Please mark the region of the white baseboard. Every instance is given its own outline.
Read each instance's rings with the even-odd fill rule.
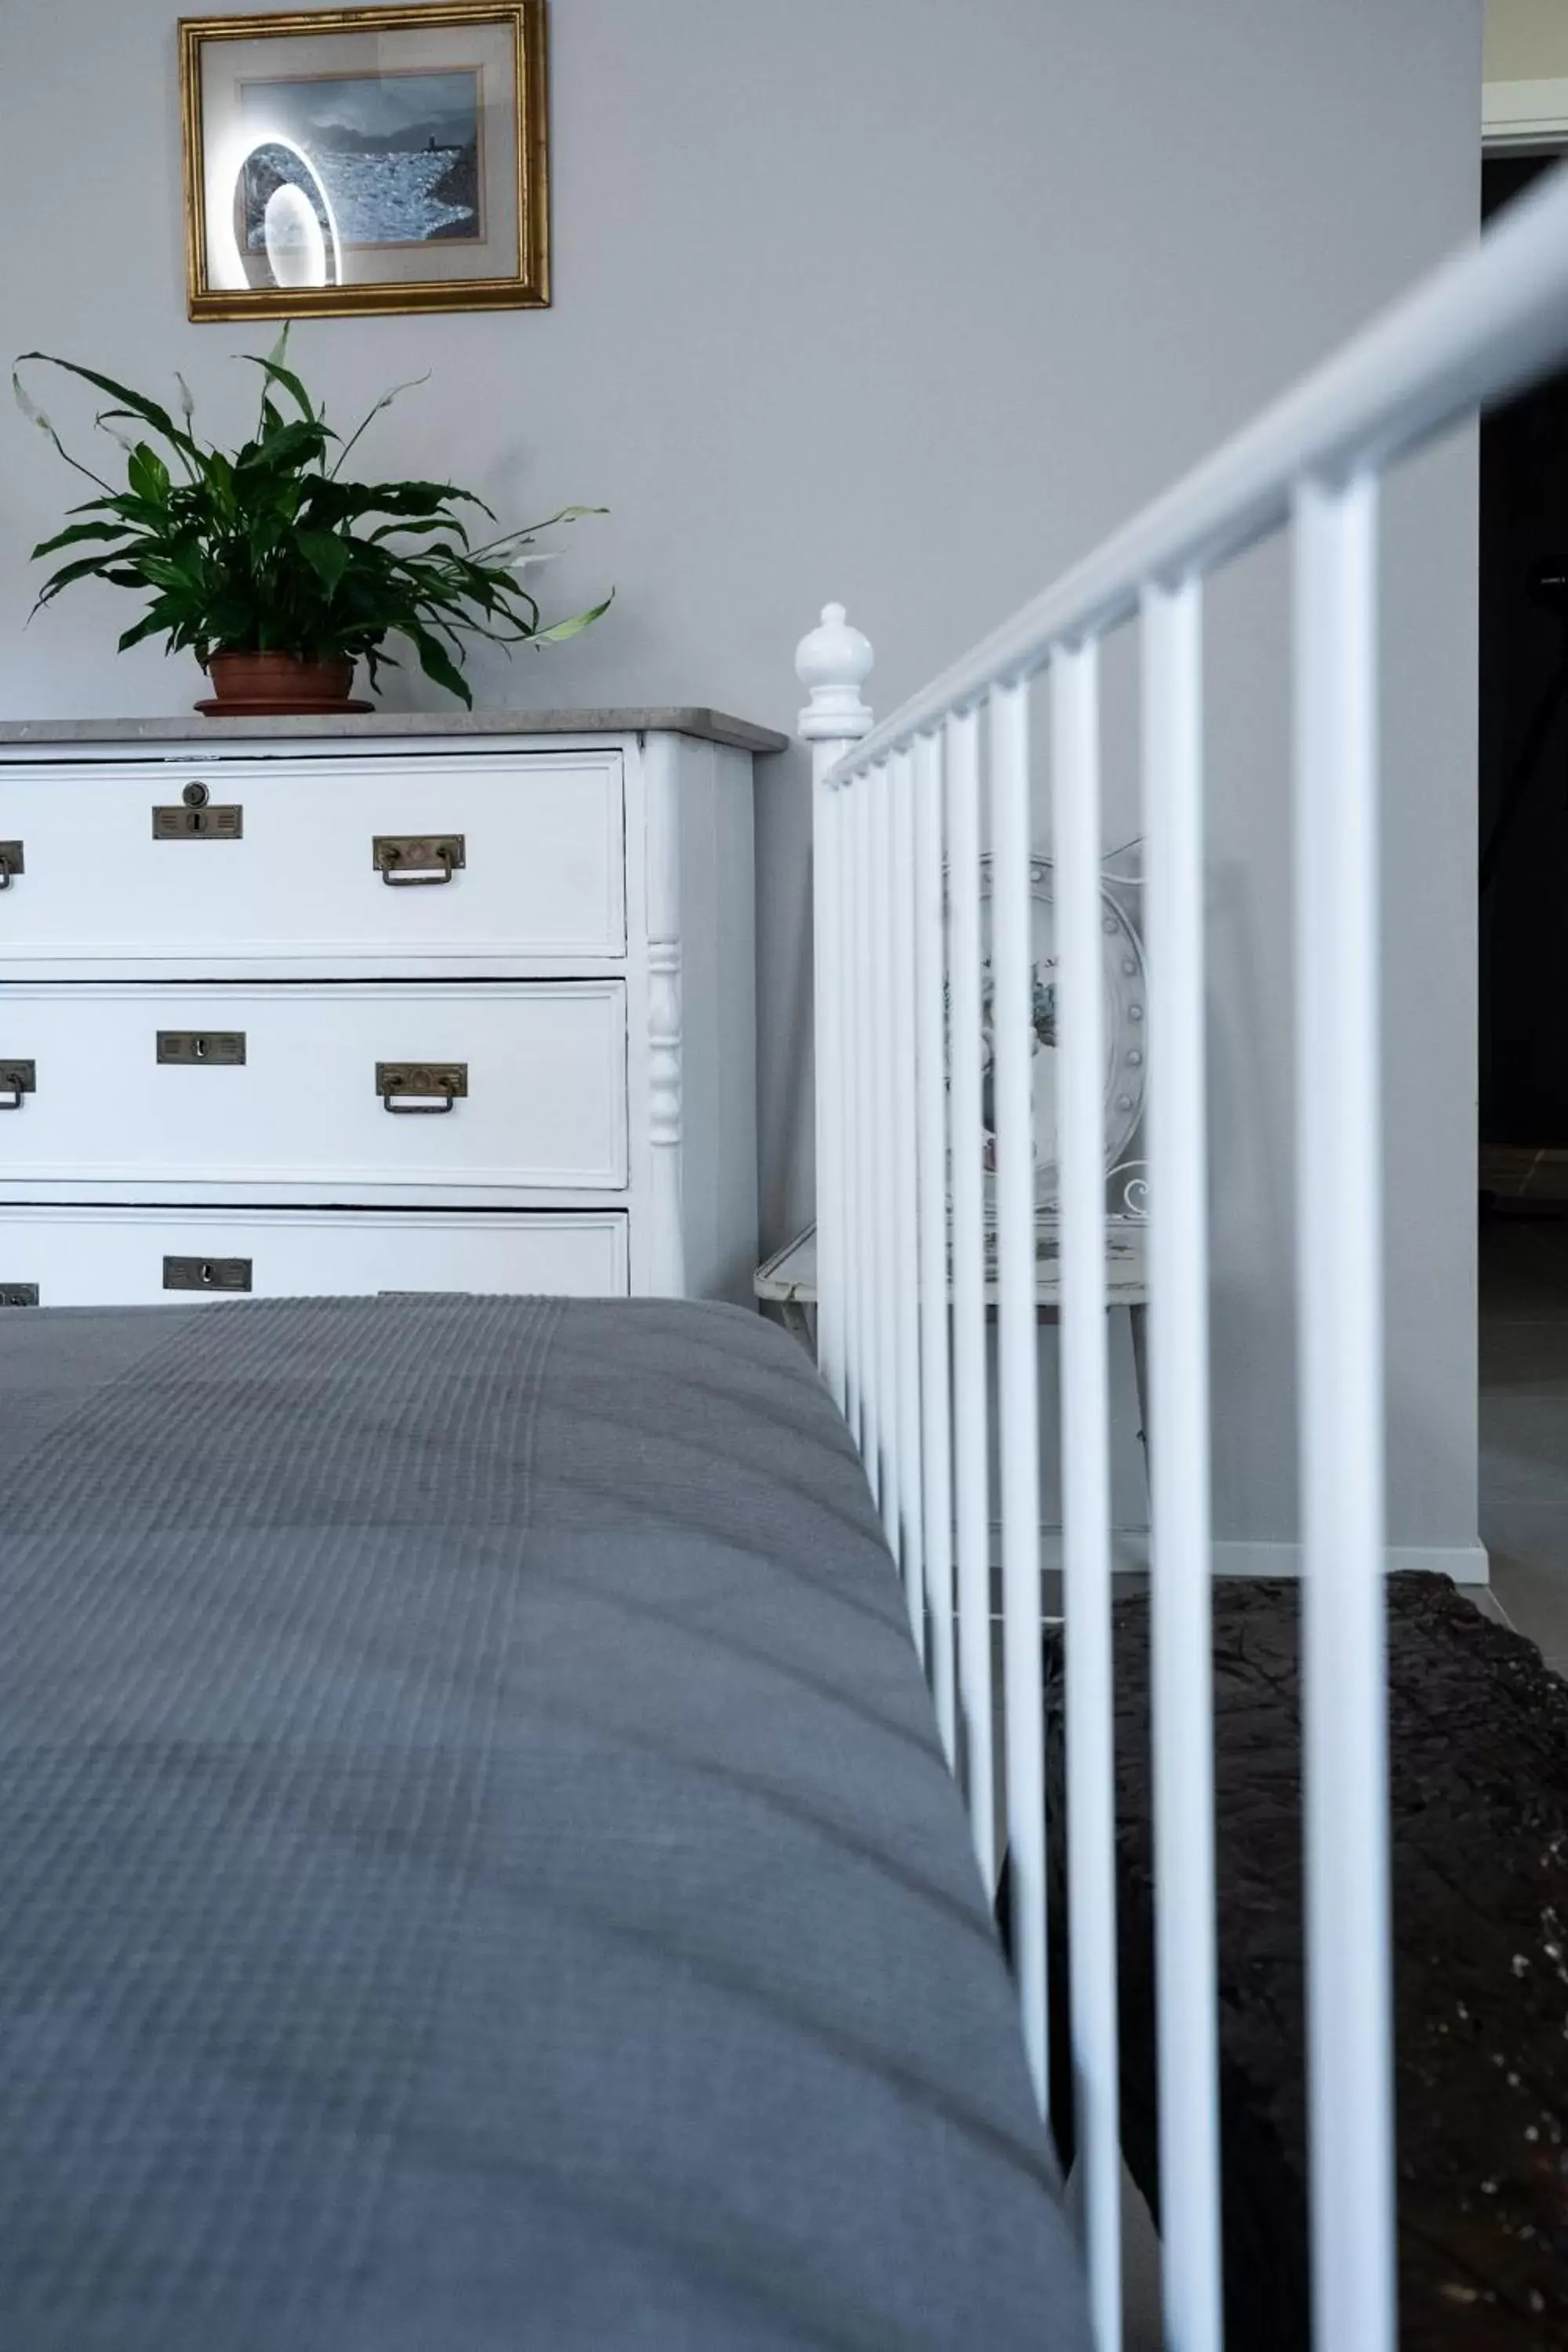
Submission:
[[[1557,152],[1568,143],[1568,78],[1541,78],[1490,81],[1483,84],[1482,140],[1483,152]]]
[[[1479,1540],[1466,1546],[1391,1546],[1387,1562],[1391,1572],[1421,1571],[1445,1575],[1458,1584],[1474,1586],[1489,1584],[1489,1559],[1485,1547]],[[1216,1577],[1285,1578],[1301,1574],[1300,1546],[1293,1542],[1216,1541],[1213,1548]],[[1149,1565],[1149,1536],[1144,1529],[1117,1529],[1112,1533],[1113,1568],[1120,1571],[1146,1572]],[[1061,1570],[1062,1538],[1059,1528],[1041,1529],[1041,1566],[1048,1571]],[[994,1558],[1000,1559],[1000,1530],[993,1528]]]
[[[1478,1541],[1461,1546],[1392,1546],[1386,1558],[1390,1572],[1418,1571],[1444,1575],[1458,1584],[1483,1585],[1489,1582],[1489,1559],[1485,1547]],[[1215,1571],[1220,1576],[1289,1577],[1300,1574],[1300,1547],[1294,1542],[1263,1543],[1226,1541],[1214,1545]]]

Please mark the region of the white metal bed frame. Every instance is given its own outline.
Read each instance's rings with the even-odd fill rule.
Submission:
[[[1385,1730],[1376,528],[1382,477],[1418,447],[1568,358],[1568,173],[1531,193],[1479,247],[1440,270],[880,727],[860,700],[871,650],[830,605],[797,656],[814,750],[819,1257],[821,1370],[856,1434],[931,1681],[942,1738],[965,1789],[981,1869],[994,1883],[979,874],[984,795],[992,858],[1005,1818],[1014,1904],[1014,1949],[1029,2066],[1043,2111],[1047,2078],[1047,1916],[1034,1255],[1028,865],[1031,847],[1028,681],[1048,671],[1058,973],[1062,1402],[1073,2070],[1087,2249],[1098,2352],[1121,2344],[1101,992],[1099,646],[1124,624],[1142,627],[1148,977],[1153,1737],[1163,2303],[1169,2352],[1216,2352],[1222,2340],[1210,1583],[1202,607],[1206,578],[1269,535],[1289,532],[1294,546],[1299,1336],[1313,2339],[1320,2352],[1393,2352],[1396,2332]]]

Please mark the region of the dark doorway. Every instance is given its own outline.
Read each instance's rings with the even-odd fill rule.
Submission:
[[[1549,1150],[1568,1148],[1568,378],[1559,376],[1490,417],[1480,434],[1480,594],[1479,793],[1482,885],[1480,925],[1480,1133],[1483,1146]],[[1488,158],[1483,166],[1483,216],[1489,216],[1556,161],[1555,157]]]

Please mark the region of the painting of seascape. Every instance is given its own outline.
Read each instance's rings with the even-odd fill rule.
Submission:
[[[381,75],[244,82],[239,92],[243,113],[256,127],[258,142],[284,142],[306,154],[328,194],[344,247],[361,248],[480,238],[484,233],[481,213],[482,69],[477,67]],[[246,229],[248,249],[261,249],[267,204],[278,184],[274,156],[259,142],[247,188]]]

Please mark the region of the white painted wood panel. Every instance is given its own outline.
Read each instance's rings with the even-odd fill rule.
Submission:
[[[520,959],[618,959],[626,950],[622,753],[598,749],[543,755],[456,752],[410,757],[242,758],[0,764],[0,838],[24,842],[26,870],[0,898],[0,976],[20,977],[42,961],[69,969],[222,971],[258,963],[275,971],[517,970]],[[466,862],[447,884],[387,884],[372,861],[375,836],[463,835]],[[205,785],[212,807],[241,808],[240,838],[153,839],[153,807],[180,805],[185,786]]]
[[[683,1162],[684,1008],[680,854],[680,745],[669,736],[649,739],[640,760],[644,816],[644,881],[642,962],[646,989],[646,1025],[637,1043],[647,1082],[641,1091],[644,1122],[639,1153],[646,1205],[644,1234],[648,1286],[656,1292],[684,1296],[689,1288],[682,1216]]]
[[[474,1188],[621,1190],[627,1184],[626,989],[620,980],[511,983],[240,985],[8,984],[0,994],[0,1056],[32,1060],[37,1085],[18,1110],[0,1114],[0,1197],[19,1198],[57,1181],[141,1197],[147,1188],[178,1186],[186,1199],[212,1199],[215,1187],[314,1186],[325,1199],[374,1201],[384,1189],[419,1187],[458,1197]],[[376,1065],[395,1062],[466,1064],[468,1093],[448,1113],[386,1109],[376,1089]],[[160,1032],[243,1034],[244,1066],[159,1066]]]
[[[164,1288],[165,1256],[250,1259],[254,1297],[363,1296],[386,1291],[468,1291],[482,1293],[623,1297],[627,1289],[626,1217],[616,1212],[563,1214],[280,1211],[105,1210],[0,1207],[0,1284],[37,1283],[41,1306],[190,1304],[211,1293]]]
[[[718,1038],[725,986],[718,957],[718,924],[722,919],[716,866],[715,820],[715,746],[703,745],[701,759],[677,782],[682,817],[679,831],[680,904],[716,908],[714,923],[682,925],[682,1126],[693,1134],[721,1133],[728,1145],[731,1132],[717,1127],[715,1097],[719,1076]],[[715,1240],[724,1150],[701,1153],[681,1152],[681,1209],[687,1282],[704,1295],[723,1295],[723,1271],[716,1263]]]

